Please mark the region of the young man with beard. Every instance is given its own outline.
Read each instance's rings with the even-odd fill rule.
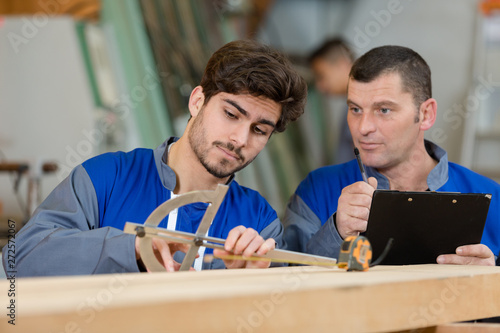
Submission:
[[[122,231],[126,221],[139,223],[144,221],[156,207],[174,196],[197,190],[215,190],[218,184],[228,184],[229,189],[208,232],[209,236],[226,238],[225,250],[248,256],[254,253],[264,254],[282,244],[283,228],[274,210],[257,192],[241,186],[234,181],[234,173],[248,165],[264,147],[273,132],[282,132],[290,121],[294,121],[303,113],[306,96],[306,84],[284,56],[266,46],[250,41],[235,41],[227,44],[213,54],[207,65],[200,85],[192,91],[188,105],[191,116],[184,134],[179,138],[171,137],[156,149],[136,149],[130,152],[107,153],[88,160],[75,168],[38,208],[31,219],[16,236],[16,262],[17,276],[62,275],[126,272],[138,272],[141,267],[140,238]],[[162,221],[159,226],[195,233],[207,207],[206,203],[195,203],[181,207]],[[154,250],[168,272],[178,270],[180,261],[188,246],[156,238],[152,241]],[[237,260],[202,262],[203,253],[195,264],[196,269],[260,267],[269,267],[269,263]],[[4,250],[4,268],[7,261]]]
[[[500,185],[492,180],[454,163],[448,161],[447,152],[434,143],[424,139],[424,132],[432,127],[436,119],[437,101],[432,97],[430,69],[422,57],[409,48],[397,46],[383,46],[369,51],[354,63],[349,75],[347,101],[348,109],[348,123],[354,144],[358,148],[368,176],[368,183],[363,181],[356,159],[344,164],[322,167],[310,173],[300,184],[288,204],[284,219],[285,237],[288,249],[337,258],[343,239],[366,231],[373,192],[377,189],[385,189],[405,191],[437,191],[471,193],[491,193],[492,197],[482,237],[481,244],[472,244],[458,247],[454,253],[439,256],[436,261],[441,264],[464,264],[487,265],[498,265],[500,260],[495,258],[500,252]]]

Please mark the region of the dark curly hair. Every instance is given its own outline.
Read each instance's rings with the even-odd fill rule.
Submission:
[[[228,43],[214,53],[208,62],[200,84],[203,89],[206,104],[212,97],[221,92],[233,94],[249,94],[253,96],[263,96],[280,104],[282,109],[281,115],[273,131],[280,132],[284,131],[288,123],[297,119],[303,114],[307,96],[307,86],[304,79],[294,70],[290,62],[284,55],[268,46],[249,40],[241,40]]]

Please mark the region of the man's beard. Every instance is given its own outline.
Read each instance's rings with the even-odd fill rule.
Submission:
[[[233,144],[229,143],[224,143],[220,141],[215,141],[209,146],[206,139],[206,130],[202,127],[203,109],[198,116],[193,119],[193,123],[188,138],[192,149],[200,162],[211,175],[218,178],[225,178],[233,174],[242,169],[252,162],[255,157],[246,162],[244,157],[241,153],[241,148],[235,148]],[[229,159],[223,158],[219,162],[211,163],[208,160],[208,153],[209,149],[215,147],[220,147],[238,156],[237,162],[241,162],[242,164],[235,168],[230,170],[225,169],[230,163]]]

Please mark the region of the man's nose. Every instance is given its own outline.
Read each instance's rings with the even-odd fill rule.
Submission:
[[[240,124],[239,126],[235,126],[231,132],[229,138],[230,142],[237,148],[246,146],[248,141],[249,135],[249,131],[248,127],[244,124]]]
[[[376,128],[373,116],[370,112],[366,112],[362,114],[359,125],[359,130],[360,134],[364,135],[368,135],[369,133],[374,132]]]

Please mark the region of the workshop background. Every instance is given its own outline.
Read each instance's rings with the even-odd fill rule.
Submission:
[[[322,97],[315,88],[306,57],[327,38],[340,35],[354,47],[357,57],[375,46],[390,44],[407,46],[419,52],[430,65],[433,76],[433,94],[438,102],[438,118],[434,127],[426,136],[448,150],[450,161],[458,162],[498,181],[500,177],[500,1],[445,0],[192,0],[0,0],[0,163],[0,212],[2,228],[8,219],[24,222],[38,204],[74,167],[90,157],[103,152],[157,146],[169,136],[182,134],[188,118],[187,101],[192,88],[198,84],[205,65],[212,52],[231,40],[253,38],[271,45],[287,54],[309,83],[308,105],[304,116],[282,134],[273,135],[267,147],[251,165],[236,176],[241,184],[260,191],[281,216],[289,197],[308,172],[318,167],[332,163],[345,99]]]

